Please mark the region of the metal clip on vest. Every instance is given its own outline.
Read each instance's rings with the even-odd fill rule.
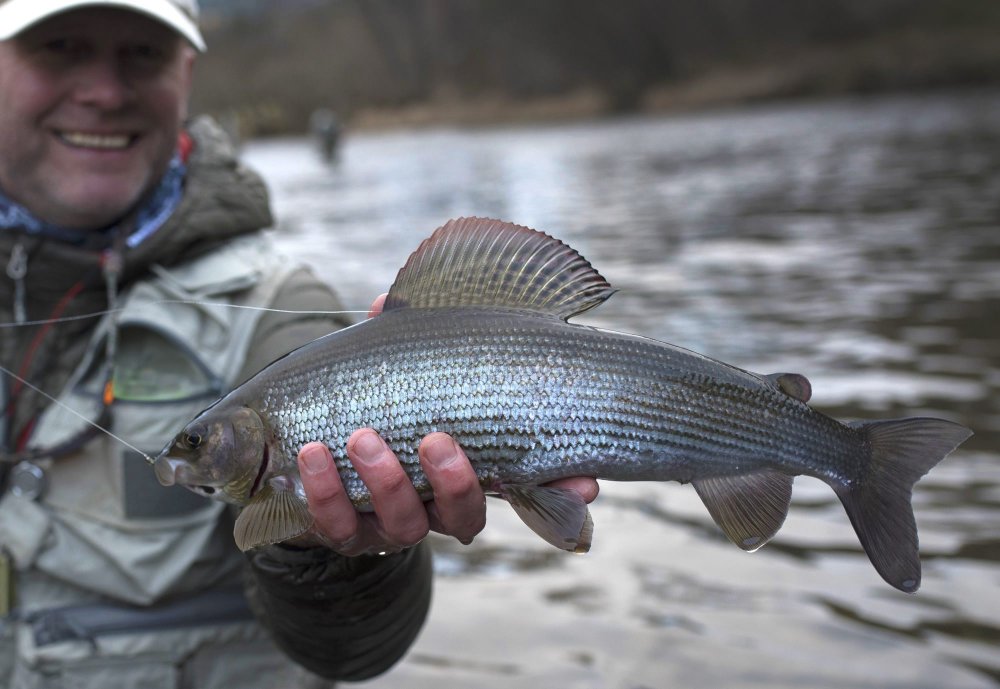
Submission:
[[[25,460],[18,463],[12,468],[8,477],[8,489],[11,494],[30,500],[37,500],[43,495],[47,484],[46,474],[42,468],[30,461]]]
[[[27,271],[27,252],[19,241],[13,247],[6,271],[9,278],[14,281],[15,290],[13,307],[15,322],[20,324],[26,322],[25,293],[24,279]]]

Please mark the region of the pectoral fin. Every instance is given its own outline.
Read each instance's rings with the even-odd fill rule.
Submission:
[[[311,528],[313,519],[304,500],[291,491],[277,490],[266,484],[242,511],[236,521],[234,528],[234,539],[240,550],[244,551],[261,546],[281,542],[303,534]]]
[[[580,494],[573,490],[533,485],[503,484],[499,487],[500,496],[507,500],[524,523],[547,542],[560,549],[580,553],[589,552],[593,531],[593,523],[586,503]]]
[[[777,471],[767,470],[751,474],[697,480],[692,483],[714,520],[730,540],[745,551],[752,552],[767,543],[779,530],[787,514],[794,477]]]

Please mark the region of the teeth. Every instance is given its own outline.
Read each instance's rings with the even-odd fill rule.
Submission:
[[[127,147],[130,141],[131,137],[124,135],[102,135],[73,132],[74,133],[65,132],[61,134],[61,138],[68,143],[74,146],[98,149],[113,150],[123,149]]]

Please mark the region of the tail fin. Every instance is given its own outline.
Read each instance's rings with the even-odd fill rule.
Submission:
[[[914,592],[919,588],[921,573],[916,525],[911,503],[912,486],[934,466],[972,435],[972,431],[958,424],[934,418],[908,418],[904,419],[869,422],[858,422],[850,425],[861,430],[871,454],[861,476],[847,484],[834,487],[845,508],[863,547],[877,571],[888,583],[905,592]]]

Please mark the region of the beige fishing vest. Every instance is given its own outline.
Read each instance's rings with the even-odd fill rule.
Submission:
[[[74,454],[44,463],[48,486],[38,503],[8,495],[0,502],[0,542],[13,556],[19,573],[18,604],[22,609],[58,604],[82,592],[135,604],[147,604],[167,596],[202,590],[239,565],[230,535],[219,522],[226,505],[199,497],[180,487],[162,488],[143,456],[103,434]],[[185,423],[235,384],[261,311],[224,306],[228,304],[267,305],[289,271],[278,266],[266,240],[247,236],[177,268],[152,268],[153,277],[137,283],[122,298],[115,372],[116,400],[113,405],[113,432],[142,451],[155,456]],[[113,316],[106,316],[96,329],[87,354],[58,399],[63,404],[50,406],[37,425],[34,441],[46,448],[82,432],[84,423],[71,409],[88,419],[96,419],[102,407],[104,340]],[[69,586],[61,592],[59,581]]]

